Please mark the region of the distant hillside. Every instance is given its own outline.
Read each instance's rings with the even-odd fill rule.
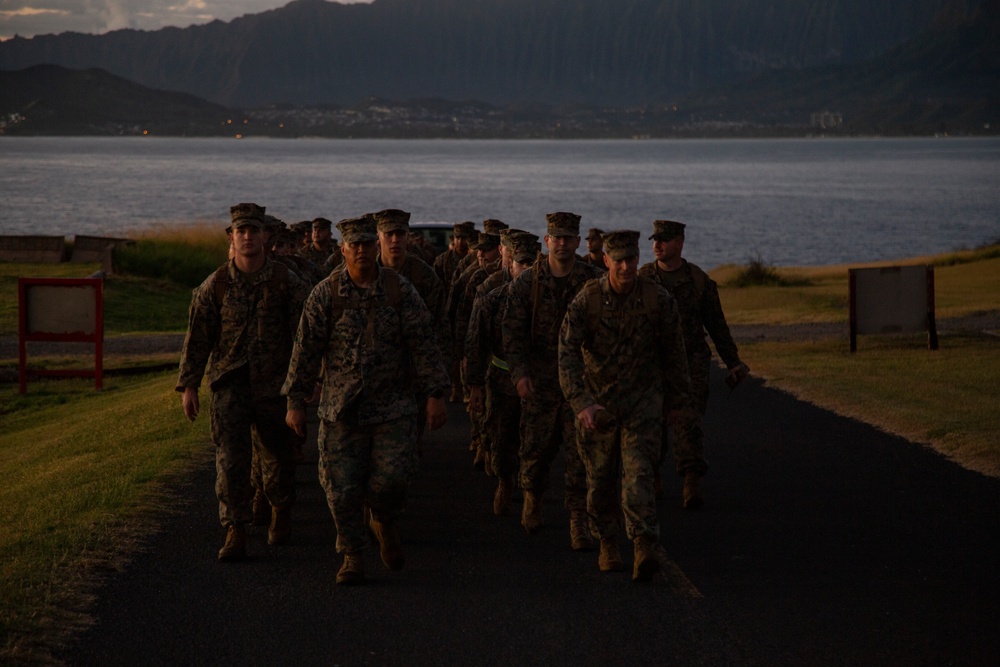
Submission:
[[[73,70],[51,65],[40,65],[14,72],[0,71],[0,134],[91,135],[141,134],[146,131],[161,135],[198,135],[231,134],[227,124],[234,114],[222,106],[182,93],[153,90],[97,69]]]
[[[152,88],[187,92],[226,106],[354,104],[369,97],[403,100],[416,98],[471,99],[498,105],[526,103],[595,105],[601,107],[671,103],[694,91],[741,82],[767,72],[859,63],[884,53],[923,32],[947,6],[978,4],[973,0],[525,0],[376,0],[371,4],[340,5],[319,0],[297,0],[282,8],[221,23],[148,32],[123,30],[99,36],[68,33],[0,42],[0,69],[14,70],[45,63],[77,68],[97,67]]]
[[[869,134],[1000,133],[1000,0],[986,0],[966,17],[963,11],[942,15],[929,30],[909,42],[875,59],[849,66],[816,68],[800,72],[778,72],[766,74],[748,83],[693,94],[684,101],[680,114],[692,119],[722,118],[729,122],[750,122],[771,126],[800,121],[818,111],[837,112],[843,124],[828,124],[827,131]]]

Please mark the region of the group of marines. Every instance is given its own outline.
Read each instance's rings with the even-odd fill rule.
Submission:
[[[564,504],[569,513],[569,538],[574,551],[598,550],[601,571],[623,570],[618,542],[622,529],[634,545],[633,580],[648,581],[662,566],[656,499],[669,426],[678,473],[684,478],[683,506],[693,510],[703,503],[699,481],[705,473],[702,420],[707,402],[711,336],[733,386],[747,375],[721,310],[716,285],[702,270],[682,259],[684,224],[661,220],[653,222],[654,262],[638,268],[640,232],[590,230],[586,257],[578,256],[580,216],[566,212],[548,213],[544,252],[538,236],[490,218],[479,232],[471,221],[454,225],[451,246],[431,261],[421,237],[410,233],[408,212],[393,208],[339,221],[340,247],[332,243],[329,220],[313,220],[307,242],[302,226],[289,230],[254,203],[231,207],[231,259],[194,291],[177,387],[188,419],[198,415],[198,388],[206,374],[212,394],[211,425],[215,445],[220,521],[228,533],[218,558],[224,562],[246,557],[246,524],[268,525],[268,543],[285,544],[290,540],[296,455],[306,435],[306,406],[316,406],[319,477],[337,529],[337,551],[344,555],[336,582],[347,585],[365,580],[363,551],[374,534],[383,563],[392,571],[403,568],[405,555],[399,530],[409,483],[416,471],[422,432],[446,423],[445,399],[468,404],[475,463],[497,479],[492,512],[506,516],[517,488],[522,492],[521,524],[529,536],[543,527],[543,498],[550,487],[550,467],[561,449],[564,457]]]

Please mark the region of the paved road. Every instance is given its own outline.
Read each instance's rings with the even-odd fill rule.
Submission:
[[[263,528],[252,534],[249,561],[225,566],[214,561],[223,536],[217,522],[211,465],[198,470],[184,485],[186,500],[124,572],[113,575],[100,592],[95,624],[60,656],[71,665],[363,665],[467,664],[486,665],[689,665],[1000,664],[1000,482],[959,468],[927,449],[797,401],[752,379],[731,395],[716,376],[707,435],[711,471],[704,484],[708,505],[697,514],[678,509],[680,485],[675,479],[660,507],[665,546],[673,564],[665,576],[646,586],[631,585],[628,573],[601,574],[595,556],[570,551],[566,529],[550,527],[533,539],[522,534],[516,515],[497,520],[490,512],[493,483],[471,468],[462,412],[452,405],[450,425],[429,437],[403,530],[408,562],[403,573],[386,572],[372,552],[367,559],[370,584],[359,588],[335,586],[334,528],[317,483],[314,464],[301,466],[293,545],[269,548]],[[549,526],[561,525],[566,515],[555,493],[546,499],[544,513]]]

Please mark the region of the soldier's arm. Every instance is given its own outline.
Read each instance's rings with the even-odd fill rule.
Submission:
[[[559,383],[563,393],[575,414],[579,415],[596,404],[596,398],[588,391],[585,380],[586,367],[582,350],[584,342],[589,338],[591,323],[587,312],[585,292],[581,290],[568,307],[561,326],[558,345],[558,363]]]
[[[703,323],[720,357],[729,369],[742,366],[737,346],[732,336],[723,311],[716,282],[705,275],[705,288],[701,298],[701,313]]]
[[[415,388],[418,395],[425,398],[430,397],[443,396],[446,391],[450,389],[450,380],[436,345],[428,345],[427,341],[434,340],[430,313],[414,287],[407,279],[401,277],[400,284],[401,296],[400,313],[403,342],[407,349],[416,374],[419,386]]]
[[[287,375],[281,393],[286,396],[289,410],[304,410],[306,402],[313,396],[315,385],[321,375],[323,359],[329,339],[329,327],[333,325],[328,318],[329,301],[326,297],[330,287],[330,282],[322,283],[311,292],[303,307],[296,334]]]
[[[673,410],[686,409],[690,404],[690,376],[680,317],[676,302],[662,287],[659,292],[660,305],[659,309],[658,351],[664,379],[665,402],[668,409]]]
[[[196,392],[202,381],[210,355],[218,339],[221,329],[219,310],[214,299],[214,275],[192,292],[192,299],[189,309],[189,321],[181,356],[178,380],[176,387],[177,392],[183,392],[188,388],[193,388]]]
[[[466,364],[466,380],[468,385],[479,386],[485,385],[485,377],[490,355],[490,308],[486,307],[493,301],[487,296],[476,298],[473,306],[466,338],[465,350]]]
[[[530,298],[531,284],[531,268],[521,274],[511,283],[504,309],[502,324],[502,332],[503,348],[509,368],[512,382],[516,385],[523,379],[530,379],[529,361],[528,357],[530,342],[531,310]]]

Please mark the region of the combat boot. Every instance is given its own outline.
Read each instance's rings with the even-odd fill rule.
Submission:
[[[405,557],[399,532],[396,524],[386,524],[378,521],[373,518],[370,523],[371,529],[380,545],[380,556],[383,562],[390,571],[397,571],[403,569],[405,562]]]
[[[623,563],[617,543],[614,539],[602,539],[600,540],[599,561],[599,568],[601,572],[616,572],[623,570]]]
[[[336,584],[347,585],[361,584],[364,580],[364,567],[363,552],[359,551],[352,553],[345,553],[342,565],[337,574],[336,579]]]
[[[261,488],[257,488],[252,501],[252,511],[253,517],[250,525],[261,527],[269,525],[272,512],[270,504]]]
[[[493,507],[493,511],[496,516],[504,516],[508,514],[511,498],[511,492],[512,484],[511,480],[500,477],[494,498]]]
[[[700,509],[704,505],[704,501],[700,486],[700,480],[701,476],[694,472],[687,472],[684,477],[683,498],[683,509]]]
[[[246,529],[244,525],[235,523],[228,526],[225,542],[223,546],[218,553],[218,560],[222,562],[229,562],[241,560],[246,557]]]
[[[290,520],[290,508],[273,508],[270,525],[268,531],[268,543],[271,545],[286,545],[290,540],[291,527]]]
[[[524,494],[524,500],[521,523],[528,535],[533,535],[540,529],[543,524],[542,511],[542,495],[527,491]]]
[[[633,582],[647,582],[651,580],[654,574],[660,571],[661,565],[655,542],[650,538],[646,536],[637,536],[634,540],[634,555]]]
[[[570,524],[570,530],[571,546],[574,551],[582,552],[592,550],[594,546],[590,528],[590,520],[587,513],[580,511],[575,511],[571,513]]]

